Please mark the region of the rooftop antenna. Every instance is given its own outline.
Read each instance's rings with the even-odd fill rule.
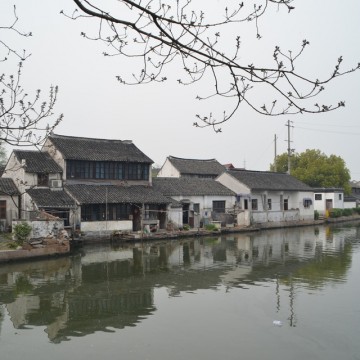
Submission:
[[[290,128],[294,128],[294,126],[290,124],[294,123],[293,122],[289,120],[288,120],[286,124],[284,125],[288,127],[288,140],[287,138],[288,146],[288,150],[287,148],[288,154],[288,168],[287,172],[290,176],[291,170],[291,155],[294,150],[295,149],[291,149],[290,145],[292,141],[290,139]]]
[[[275,133],[274,138],[274,172],[278,171],[277,170],[277,136]]]

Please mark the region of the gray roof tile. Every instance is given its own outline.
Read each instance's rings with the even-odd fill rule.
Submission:
[[[284,190],[291,191],[313,191],[313,189],[307,185],[290,175],[285,173],[281,173],[261,171],[239,170],[229,170],[228,173],[233,177],[247,186],[252,190],[261,190],[284,191]]]
[[[63,155],[65,159],[91,161],[118,161],[127,162],[152,163],[154,162],[141,151],[130,141],[88,138],[57,135],[54,134],[48,137],[49,139]]]
[[[63,190],[54,190],[42,188],[34,188],[26,191],[39,208],[70,208],[75,206],[75,201]]]
[[[48,153],[39,151],[23,150],[15,150],[13,151],[19,162],[25,159],[26,172],[31,173],[62,173],[62,169],[51,157]]]
[[[65,188],[68,192],[78,200],[80,204],[94,204],[115,203],[132,203],[155,204],[167,204],[171,202],[169,199],[151,187],[139,185],[126,186],[106,185],[92,185],[79,184],[75,185],[66,185]]]
[[[186,159],[169,156],[168,159],[173,165],[182,175],[186,175],[186,174],[190,175],[211,176],[215,177],[225,171],[225,167],[219,163],[216,159],[208,159],[204,160],[196,159]]]
[[[213,179],[193,178],[171,178],[160,177],[156,178],[153,178],[153,188],[167,196],[212,196],[235,196],[235,193],[218,182]]]
[[[5,195],[13,196],[14,195],[20,195],[20,194],[14,182],[11,178],[0,178],[0,194]]]

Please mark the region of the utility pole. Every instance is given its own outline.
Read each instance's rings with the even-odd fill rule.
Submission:
[[[290,135],[290,128],[293,128],[292,124],[291,126],[292,121],[288,120],[285,126],[289,127],[288,128],[288,140],[287,138],[288,146],[288,168],[287,172],[290,176],[291,170],[291,154],[294,150],[295,149],[291,149],[290,144],[291,144]]]
[[[277,170],[277,163],[276,165],[277,157],[277,136],[275,133],[274,138],[274,172],[278,171]]]

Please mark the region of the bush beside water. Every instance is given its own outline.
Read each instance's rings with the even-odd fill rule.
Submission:
[[[329,216],[332,218],[336,218],[344,216],[351,216],[356,214],[360,214],[360,208],[346,208],[344,209],[334,208],[329,211]]]

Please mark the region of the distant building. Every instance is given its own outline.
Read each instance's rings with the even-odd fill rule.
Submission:
[[[224,171],[226,170],[225,166],[220,164],[216,159],[207,159],[203,160],[199,159],[190,159],[180,158],[172,156],[168,156],[161,168],[157,176],[160,177],[173,177],[180,178],[178,177],[197,178],[207,178],[214,179]]]
[[[351,196],[355,198],[356,203],[356,207],[360,207],[360,181],[352,181],[350,182],[351,190]]]

